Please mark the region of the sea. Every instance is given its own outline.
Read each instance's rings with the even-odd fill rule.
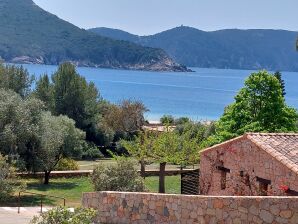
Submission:
[[[149,110],[145,115],[146,119],[152,121],[157,121],[164,115],[171,115],[175,117],[188,117],[195,121],[204,121],[217,120],[223,113],[225,107],[233,102],[236,94],[244,85],[244,81],[254,71],[250,70],[215,69],[211,68],[190,68],[195,72],[180,73],[182,72],[156,72],[138,71],[109,69],[82,67],[77,67],[78,73],[85,77],[87,81],[94,82],[103,98],[113,103],[120,103],[123,99],[138,100],[142,101]],[[286,101],[288,105],[298,109],[298,72],[282,72],[282,76],[285,82],[286,92]],[[37,77],[46,73],[50,75],[57,71],[57,66],[29,64],[31,65],[23,65],[29,72]]]

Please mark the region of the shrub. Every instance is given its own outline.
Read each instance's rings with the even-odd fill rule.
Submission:
[[[55,170],[60,171],[75,170],[79,170],[79,166],[77,162],[75,160],[68,158],[64,158],[60,160],[55,168]]]
[[[80,208],[76,208],[73,213],[68,209],[64,207],[57,207],[52,209],[47,212],[33,218],[33,220],[29,223],[34,224],[67,224],[92,224],[93,222],[92,220],[95,218],[96,214],[95,210],[91,209]]]
[[[101,164],[95,168],[91,177],[92,182],[96,191],[115,191],[136,192],[141,192],[145,191],[145,187],[144,182],[140,175],[135,167],[136,163],[131,160],[126,158],[116,158],[116,164],[105,165]]]
[[[14,169],[7,163],[7,157],[3,157],[0,153],[0,201],[4,201],[13,194],[13,193],[24,189],[25,186],[24,185],[15,175]]]
[[[164,125],[174,125],[175,120],[173,116],[171,115],[165,115],[160,118],[160,122]]]
[[[86,148],[83,153],[82,158],[88,160],[93,160],[97,159],[104,158],[104,156],[98,148],[98,147],[94,145],[88,144],[87,146],[87,150]]]

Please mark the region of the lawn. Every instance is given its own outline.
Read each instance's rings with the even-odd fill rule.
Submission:
[[[92,170],[99,164],[111,164],[115,163],[115,160],[109,159],[103,159],[101,160],[91,161],[81,160],[83,161],[78,161],[79,169],[82,170]],[[155,163],[152,164],[146,166],[147,171],[148,170],[159,170],[159,164]],[[177,165],[167,164],[166,168],[167,170],[174,169],[180,169],[180,166]],[[186,167],[191,169],[198,168],[198,165],[194,166],[190,166]],[[138,165],[136,168],[140,169],[140,167]]]
[[[27,191],[34,193],[49,195],[66,198],[66,205],[71,207],[75,207],[80,206],[81,202],[81,197],[83,192],[89,192],[93,191],[93,188],[89,178],[87,177],[80,178],[72,178],[64,179],[66,178],[51,179],[49,185],[44,185],[41,180],[35,179],[30,179],[24,180],[27,184]],[[166,178],[166,193],[180,194],[180,176],[170,176]],[[40,196],[36,195],[22,194],[21,201],[21,206],[40,206]],[[147,177],[145,180],[145,185],[149,192],[158,192],[158,177]],[[45,197],[43,200],[44,204],[50,206],[63,205],[63,200],[55,198]],[[0,206],[17,206],[18,202],[17,197],[15,197],[5,203],[0,204]]]

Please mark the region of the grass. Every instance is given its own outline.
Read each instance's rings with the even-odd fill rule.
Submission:
[[[79,169],[82,170],[92,170],[96,167],[95,166],[101,163],[102,164],[106,164],[106,165],[115,163],[115,161],[111,159],[101,159],[103,160],[89,161],[78,161]],[[147,171],[148,170],[159,170],[159,164],[155,163],[152,164],[146,166]],[[181,168],[177,165],[167,164],[166,168],[167,170],[172,169],[179,169]],[[192,167],[194,166],[190,166],[185,168],[190,168],[190,169],[194,168],[198,168],[198,166]],[[140,169],[139,165],[138,167],[135,167],[139,169]]]
[[[24,180],[27,184],[27,191],[34,193],[41,194],[50,195],[58,197],[62,197],[66,198],[66,205],[72,207],[76,207],[80,206],[81,202],[82,192],[93,192],[93,186],[88,177],[83,177],[81,178],[72,178],[64,179],[66,178],[51,179],[49,185],[44,185],[41,180],[35,179],[28,179]],[[171,193],[180,194],[180,176],[170,176],[166,178],[166,193]],[[36,195],[32,195],[22,194],[21,201],[21,206],[40,206],[40,196]],[[145,180],[145,185],[149,192],[158,192],[158,177],[147,177]],[[63,205],[63,200],[55,198],[46,197],[42,200],[45,205],[52,206]],[[4,203],[0,204],[0,206],[17,206],[17,196],[12,198]]]

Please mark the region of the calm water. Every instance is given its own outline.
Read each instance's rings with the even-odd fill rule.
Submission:
[[[163,114],[170,114],[176,117],[182,116],[186,116],[195,120],[214,119],[218,119],[223,112],[225,106],[233,102],[233,98],[237,92],[243,85],[245,78],[253,71],[241,70],[234,70],[212,69],[193,68],[194,73],[178,73],[156,72],[147,72],[119,70],[88,68],[78,68],[79,73],[84,76],[89,81],[93,81],[99,89],[102,96],[106,99],[112,102],[117,103],[124,99],[140,100],[151,110],[145,117],[150,120],[158,120]],[[286,99],[288,104],[298,109],[298,73],[288,72],[282,72],[285,81],[287,94]],[[56,66],[34,65],[24,65],[29,71],[29,72],[38,76],[45,73],[52,74],[57,68]]]

